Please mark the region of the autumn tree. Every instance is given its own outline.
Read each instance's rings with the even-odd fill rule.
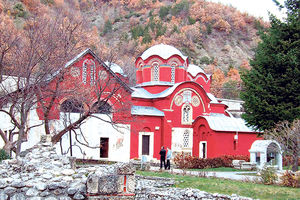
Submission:
[[[0,46],[5,48],[1,49],[5,56],[2,62],[3,67],[10,68],[5,70],[6,80],[1,82],[1,112],[6,114],[10,118],[11,122],[15,127],[15,131],[18,136],[16,143],[16,153],[20,153],[21,146],[30,130],[35,127],[41,125],[41,123],[30,123],[28,120],[30,111],[34,109],[37,102],[36,93],[38,88],[44,87],[48,82],[49,78],[59,71],[65,64],[69,60],[88,45],[90,43],[84,38],[88,37],[84,33],[85,28],[81,20],[76,20],[75,15],[71,15],[65,10],[49,10],[49,13],[45,13],[41,16],[33,15],[25,21],[24,29],[16,33],[11,38],[7,35],[8,40],[2,41],[5,44]],[[1,131],[0,133],[5,142],[11,141],[8,139],[8,135]],[[1,31],[5,33],[5,28],[1,27]],[[14,30],[13,23],[10,31]],[[11,144],[8,149],[14,148]],[[16,46],[14,41],[18,41]],[[7,51],[13,48],[13,51]]]
[[[298,119],[297,119],[292,122],[285,121],[277,123],[274,129],[271,129],[267,131],[266,132],[265,138],[275,140],[279,143],[282,149],[283,153],[284,156],[291,157],[292,159],[292,170],[294,171],[298,171],[298,157],[300,150],[300,120]]]

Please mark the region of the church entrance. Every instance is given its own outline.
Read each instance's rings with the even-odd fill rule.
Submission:
[[[100,158],[108,158],[109,146],[109,138],[100,138]]]
[[[150,136],[148,135],[143,135],[142,138],[142,155],[149,155],[150,151],[149,145],[150,143]]]
[[[199,157],[202,158],[207,158],[207,142],[205,141],[203,141],[199,143]]]
[[[153,150],[154,144],[153,146],[154,137],[154,133],[152,132],[139,132],[139,158],[142,158],[142,156],[146,156],[147,160],[153,159]]]

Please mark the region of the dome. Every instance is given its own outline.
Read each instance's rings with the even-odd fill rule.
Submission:
[[[142,59],[145,60],[151,56],[155,55],[159,56],[164,59],[166,60],[167,59],[174,55],[178,55],[179,56],[184,60],[188,59],[187,58],[187,56],[184,56],[179,50],[172,46],[163,44],[159,44],[151,47],[144,52],[141,56]]]
[[[204,73],[205,74],[204,70],[199,67],[199,66],[192,64],[191,63],[188,67],[187,72],[189,73],[194,77],[199,73]]]
[[[124,73],[121,67],[118,65],[117,64],[106,61],[105,63],[114,73],[118,73],[122,75],[124,75]]]

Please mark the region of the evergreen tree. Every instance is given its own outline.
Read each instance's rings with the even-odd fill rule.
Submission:
[[[300,0],[286,0],[285,5],[287,12],[287,16],[283,21],[278,19],[274,16],[270,14],[270,19],[271,27],[265,32],[260,33],[261,41],[256,50],[254,58],[250,62],[252,69],[242,75],[243,84],[244,88],[241,97],[245,102],[245,113],[243,117],[249,125],[256,127],[257,129],[264,130],[273,128],[276,123],[286,120],[291,122],[295,119],[300,119],[300,69],[299,65],[300,53],[300,21],[299,17],[300,11],[299,7]]]

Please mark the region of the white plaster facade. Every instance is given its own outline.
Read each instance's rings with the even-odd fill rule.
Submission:
[[[81,126],[81,130],[84,135],[84,138],[78,133],[78,140],[83,143],[86,143],[90,146],[96,148],[89,148],[76,141],[74,132],[71,135],[71,142],[73,146],[72,149],[72,156],[78,158],[117,161],[127,162],[130,158],[130,125],[119,124],[113,125],[102,120],[109,120],[110,120],[109,116],[102,114],[94,114],[103,119],[101,120],[93,117],[86,120]],[[39,142],[42,135],[45,135],[44,126],[43,125],[34,128],[27,134],[27,141],[22,143],[21,151],[25,150],[32,147]],[[61,143],[59,142],[55,145],[57,153],[71,155],[68,149],[70,146],[70,134],[66,133],[62,138]],[[109,138],[108,158],[100,158],[100,137]],[[0,126],[1,130],[6,131],[11,130],[13,126],[8,115],[1,113],[0,116]],[[65,120],[64,121],[65,114],[60,112],[60,120],[52,120],[50,124],[51,130],[56,130],[56,133],[63,128]],[[35,109],[30,112],[29,119],[29,125],[31,126],[35,124],[40,124],[44,121],[39,120]],[[78,118],[78,113],[71,113],[71,119],[74,120]],[[0,137],[0,148],[4,146],[4,141]],[[17,135],[16,134],[13,141],[17,141]],[[75,132],[80,133],[79,129]]]
[[[180,152],[189,153],[192,155],[193,139],[193,128],[173,128],[172,131],[172,146],[171,148],[174,153],[176,152]],[[189,134],[188,141],[188,145],[184,144],[185,139],[184,136],[185,133],[187,133]]]

